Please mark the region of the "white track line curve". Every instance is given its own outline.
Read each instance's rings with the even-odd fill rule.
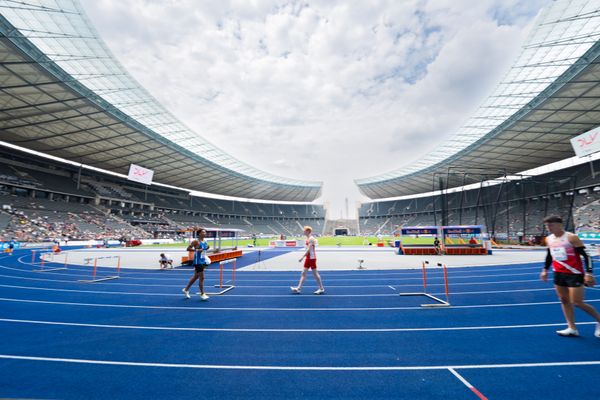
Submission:
[[[247,332],[270,333],[355,333],[418,332],[453,331],[487,330],[504,329],[518,329],[560,327],[564,326],[565,322],[557,323],[535,324],[509,325],[483,326],[444,327],[404,328],[325,328],[320,329],[296,328],[217,328],[179,327],[144,326],[130,325],[121,325],[99,324],[64,322],[0,318],[0,322],[26,324],[47,325],[115,329],[149,330],[164,331],[216,332]],[[579,322],[578,325],[589,325],[596,324],[596,322]]]
[[[582,366],[591,366],[600,365],[600,361],[549,362],[545,363],[526,363],[504,364],[450,365],[412,366],[372,366],[368,367],[364,366],[349,366],[345,367],[323,366],[273,366],[251,365],[220,365],[198,364],[182,364],[118,361],[41,357],[0,354],[0,359],[6,359],[30,361],[37,361],[71,363],[84,364],[129,366],[140,367],[170,368],[207,369],[250,370],[275,370],[298,371],[404,371],[427,370],[446,370],[451,368],[456,370],[471,369],[516,368],[549,367]]]
[[[77,293],[99,294],[118,295],[151,296],[183,297],[179,291],[167,293],[147,292],[132,292],[114,291],[92,290],[82,290],[58,288],[37,287],[14,285],[10,285],[0,284],[0,288],[47,291],[54,292]],[[451,292],[451,296],[460,295],[489,294],[546,291],[554,291],[554,288],[537,288],[535,289],[529,288],[527,289],[499,290],[495,291],[477,291]],[[227,293],[227,297],[260,298],[289,298],[302,299],[303,297],[291,293],[283,294],[241,294]],[[320,296],[320,298],[345,297],[398,297],[399,293],[376,293],[372,294],[328,294],[325,296]],[[433,295],[444,295],[445,291],[438,293],[430,293]],[[282,289],[288,291],[288,288]],[[181,288],[180,284],[177,288]],[[387,286],[395,290],[395,288]]]
[[[118,308],[135,309],[185,310],[192,311],[202,310],[205,311],[239,311],[246,312],[250,311],[273,312],[313,312],[317,311],[332,312],[367,311],[388,311],[411,310],[423,310],[423,307],[354,307],[328,308],[309,307],[295,308],[288,307],[280,308],[240,307],[205,307],[161,306],[116,304],[67,302],[38,300],[5,298],[0,298],[0,301],[8,302],[23,303],[73,306],[84,307]],[[556,305],[561,303],[557,301],[551,302],[511,303],[503,304],[486,304],[472,305],[452,306],[436,310],[452,310],[461,309],[519,307],[549,305]],[[591,300],[586,300],[587,303],[596,302],[600,302],[600,298]]]

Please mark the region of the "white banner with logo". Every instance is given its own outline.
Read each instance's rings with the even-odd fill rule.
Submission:
[[[578,157],[583,157],[594,153],[600,151],[600,126],[594,129],[571,139],[571,143],[573,148],[575,152]]]
[[[131,163],[129,171],[128,179],[134,181],[148,185],[151,185],[153,177],[154,171]]]

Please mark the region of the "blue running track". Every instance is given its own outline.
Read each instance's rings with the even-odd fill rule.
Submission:
[[[202,303],[197,295],[187,301],[180,292],[192,273],[189,268],[161,271],[122,269],[119,279],[90,284],[78,282],[91,277],[90,265],[39,273],[39,259],[32,266],[30,250],[17,250],[12,256],[0,255],[0,398],[79,399],[199,399],[444,399],[600,399],[600,340],[594,337],[595,322],[586,314],[576,310],[580,338],[561,338],[554,333],[566,325],[551,284],[538,280],[541,263],[449,269],[451,308],[423,308],[420,304],[433,302],[424,296],[401,296],[397,294],[423,291],[420,270],[357,270],[321,272],[327,291],[323,296],[313,295],[314,283],[310,274],[302,294],[291,295],[289,287],[297,283],[299,272],[237,271],[235,289]],[[428,273],[428,292],[445,299],[442,270],[432,268]],[[600,308],[600,289],[585,290],[588,303]],[[206,285],[218,284],[219,272],[215,266],[208,271]],[[239,259],[238,268],[254,262],[257,254],[252,253]],[[263,259],[275,257],[286,252],[265,250]],[[114,270],[99,268],[98,276],[114,275]],[[46,263],[46,269],[62,265]]]

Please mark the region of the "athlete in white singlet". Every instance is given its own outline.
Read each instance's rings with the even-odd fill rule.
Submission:
[[[300,263],[305,258],[304,267],[298,286],[290,288],[293,293],[300,293],[306,277],[308,269],[311,269],[314,277],[319,287],[314,293],[318,295],[325,293],[321,278],[317,271],[316,256],[316,247],[317,241],[312,234],[312,228],[309,226],[304,226],[304,233],[307,238],[306,241],[306,247],[304,255],[299,259]]]

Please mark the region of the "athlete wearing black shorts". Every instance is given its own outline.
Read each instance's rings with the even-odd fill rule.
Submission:
[[[553,280],[555,285],[565,287],[580,287],[584,285],[584,275],[580,274],[575,274],[558,272],[554,272]]]
[[[203,272],[208,265],[204,263],[200,264],[195,264],[193,265],[196,272],[198,273]]]
[[[562,220],[559,216],[549,216],[543,220],[550,235],[545,239],[548,247],[544,268],[539,276],[543,281],[547,280],[548,270],[552,265],[555,290],[561,302],[562,310],[568,325],[566,329],[555,331],[559,336],[580,336],[575,324],[574,306],[579,308],[594,318],[597,322],[594,335],[600,339],[600,315],[595,308],[584,301],[584,286],[594,286],[595,282],[592,266],[592,261],[585,250],[585,246],[579,237],[575,234],[567,232],[563,229]],[[582,257],[585,263],[585,269],[582,261]]]
[[[194,268],[194,274],[190,279],[186,287],[182,289],[182,291],[186,298],[190,299],[189,291],[194,282],[198,279],[200,292],[200,298],[205,301],[209,299],[209,297],[204,290],[204,271],[208,264],[207,261],[208,259],[206,253],[210,247],[205,239],[206,235],[206,231],[202,228],[198,233],[198,239],[193,240],[187,250],[194,253],[192,264]]]

